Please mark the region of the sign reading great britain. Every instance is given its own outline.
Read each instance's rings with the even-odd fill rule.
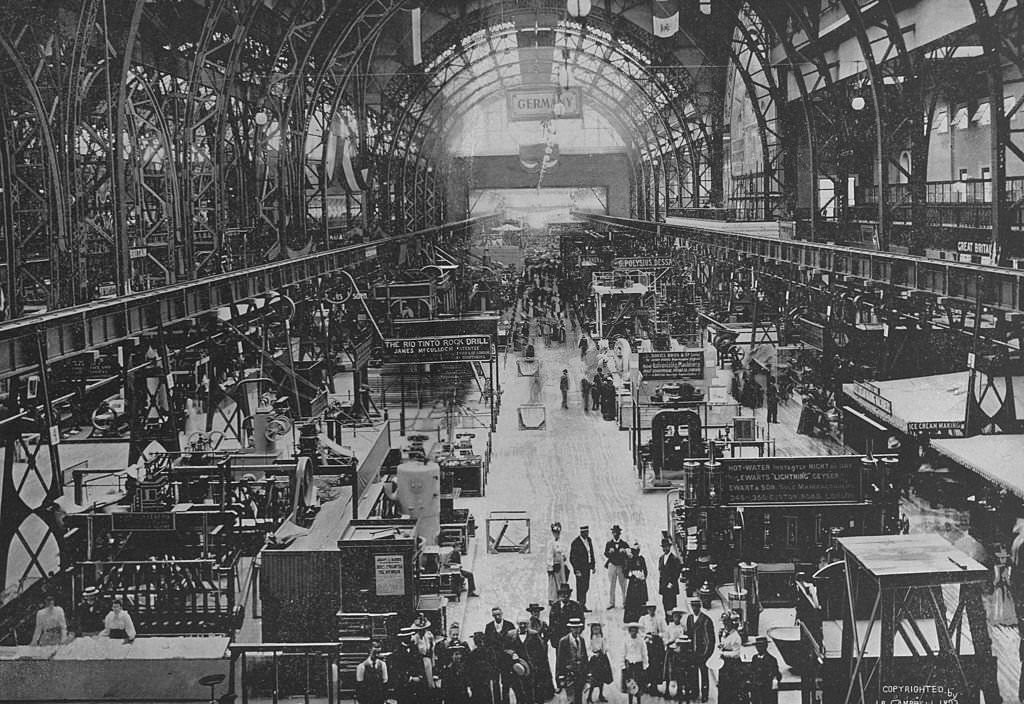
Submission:
[[[547,120],[553,117],[568,118],[582,118],[582,91],[580,87],[560,88],[556,86],[544,86],[535,88],[521,88],[507,90],[507,109],[509,121],[528,121]]]
[[[672,257],[619,257],[614,259],[613,263],[615,269],[664,269],[671,268],[676,265]]]
[[[408,364],[483,361],[489,360],[492,354],[491,335],[452,335],[445,336],[396,339],[385,339],[382,360],[385,364]]]

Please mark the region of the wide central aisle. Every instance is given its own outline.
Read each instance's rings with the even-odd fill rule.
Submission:
[[[657,570],[662,532],[666,525],[666,499],[663,493],[643,493],[632,466],[627,432],[619,431],[616,422],[603,420],[599,412],[584,413],[580,387],[581,365],[574,335],[569,334],[565,343],[545,348],[539,339],[535,349],[543,378],[541,398],[547,413],[546,430],[519,430],[517,407],[530,401],[532,379],[518,375],[515,354],[509,354],[502,367],[502,405],[485,498],[460,500],[475,514],[478,530],[475,573],[479,598],[468,599],[462,631],[466,636],[483,628],[491,618],[491,608],[500,606],[507,621],[530,617],[525,609],[532,601],[548,607],[547,550],[552,537],[550,525],[557,520],[563,527],[562,539],[567,547],[578,534],[580,525],[589,525],[598,567],[589,591],[586,637],[591,623],[602,622],[616,682],[604,688],[609,701],[627,701],[618,684],[625,635],[621,594],[616,597],[616,609],[609,611],[609,582],[604,565],[603,550],[613,524],[621,525],[623,540],[639,542],[649,570],[648,589],[651,600],[658,603],[658,616],[663,615],[658,587]],[[531,551],[527,554],[487,554],[486,519],[490,511],[525,511],[531,522]],[[562,409],[559,381],[563,368],[570,371],[569,409]],[[719,606],[711,615],[718,625]],[[716,653],[709,664],[717,666],[719,659]],[[546,608],[541,615],[546,622],[550,609]],[[713,685],[710,701],[717,701]],[[576,600],[575,578],[570,578]],[[553,701],[565,701],[563,692]],[[679,604],[686,609],[684,593]],[[645,701],[662,699],[645,696]],[[555,651],[549,651],[553,665]]]

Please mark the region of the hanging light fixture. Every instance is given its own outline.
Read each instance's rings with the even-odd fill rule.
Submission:
[[[575,18],[582,17],[586,17],[590,12],[592,8],[591,0],[567,0],[567,11],[570,16]]]
[[[851,99],[851,106],[853,110],[858,111],[863,110],[866,106],[866,100],[862,95],[858,94]]]

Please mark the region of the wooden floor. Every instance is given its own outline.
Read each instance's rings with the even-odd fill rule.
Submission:
[[[589,525],[596,552],[600,555],[612,524],[621,524],[625,541],[639,540],[651,573],[647,589],[658,603],[656,570],[661,534],[666,525],[666,496],[661,493],[643,493],[633,471],[627,436],[614,422],[602,420],[599,413],[583,413],[578,374],[579,362],[573,337],[565,344],[536,348],[547,378],[542,397],[547,413],[546,431],[519,431],[516,408],[529,400],[529,378],[516,376],[515,357],[511,354],[502,371],[504,392],[486,497],[460,500],[460,504],[471,509],[479,526],[475,567],[479,597],[457,604],[452,617],[462,620],[464,634],[484,628],[493,606],[500,606],[509,620],[526,616],[525,607],[531,601],[547,603],[545,551],[551,536],[549,526],[554,520],[562,523],[567,544],[577,535],[579,524]],[[532,548],[530,554],[487,555],[484,533],[488,511],[523,510],[531,516]],[[608,581],[599,559],[598,571],[592,580],[588,604],[593,610],[587,619],[604,623],[613,669],[617,669],[624,636],[622,602],[618,597],[616,610],[608,610]],[[572,382],[568,409],[561,409],[557,380],[563,369],[569,369]],[[605,693],[611,702],[627,701],[615,686],[608,686]],[[798,693],[782,692],[781,704],[800,701]]]

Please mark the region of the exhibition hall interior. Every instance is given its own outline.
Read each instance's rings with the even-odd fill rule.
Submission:
[[[0,21],[0,702],[490,704],[715,702],[719,704],[1008,704],[1024,698],[1024,310],[1024,6],[1017,0],[2,0]]]

